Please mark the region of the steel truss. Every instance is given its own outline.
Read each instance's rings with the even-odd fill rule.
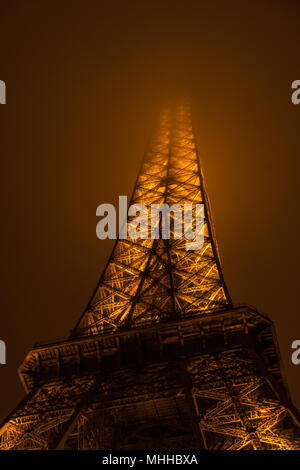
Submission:
[[[86,309],[68,339],[34,347],[27,355],[18,372],[28,395],[7,418],[0,429],[0,449],[235,449],[300,449],[299,416],[290,399],[282,376],[278,349],[272,321],[249,306],[233,307],[223,278],[206,191],[199,163],[195,138],[188,106],[184,104],[174,110],[166,109],[156,129],[139,171],[131,204],[145,204],[149,209],[151,204],[204,204],[204,244],[199,250],[186,250],[186,238],[174,239],[174,228],[171,223],[171,239],[150,239],[149,226],[141,239],[118,239],[102,276]]]

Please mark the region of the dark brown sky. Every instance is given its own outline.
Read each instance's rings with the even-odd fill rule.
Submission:
[[[300,108],[291,104],[291,81],[299,79],[300,5],[297,0],[247,1],[125,1],[119,2],[89,1],[28,1],[2,2],[0,20],[0,78],[7,84],[7,104],[0,107],[1,165],[1,305],[0,338],[7,342],[7,366],[0,366],[0,417],[4,417],[23,395],[16,372],[27,351],[37,341],[65,336],[74,325],[86,304],[109,255],[112,243],[96,239],[96,207],[103,202],[116,203],[118,195],[130,195],[156,112],[166,99],[184,92],[191,96],[201,159],[209,192],[226,281],[234,302],[249,302],[275,321],[289,385],[295,402],[300,408],[300,366],[293,366],[290,360],[292,340],[300,338],[299,298],[299,271],[300,251],[298,239],[299,165],[299,134]]]

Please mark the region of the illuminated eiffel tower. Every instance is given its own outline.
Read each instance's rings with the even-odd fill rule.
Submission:
[[[184,237],[179,239],[147,238],[118,240],[86,310],[67,340],[33,347],[18,370],[27,395],[3,423],[0,432],[0,449],[217,449],[300,449],[299,416],[291,401],[280,370],[280,359],[273,325],[270,319],[249,306],[233,306],[223,278],[207,196],[199,163],[195,138],[188,105],[184,104],[171,110],[165,110],[157,126],[138,175],[131,203],[154,204],[205,204],[204,245],[196,250],[187,250]]]

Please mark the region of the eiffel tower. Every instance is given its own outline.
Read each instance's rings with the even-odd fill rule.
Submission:
[[[142,163],[130,204],[204,204],[204,243],[198,250],[186,250],[185,237],[165,239],[160,238],[118,239],[86,310],[66,340],[35,346],[27,355],[18,372],[27,395],[5,420],[0,431],[0,449],[105,449],[122,450],[151,449],[155,450],[202,449],[247,450],[300,449],[299,415],[292,403],[281,370],[280,357],[272,320],[247,305],[234,306],[224,282],[207,193],[205,188],[188,104],[184,103],[162,113]]]

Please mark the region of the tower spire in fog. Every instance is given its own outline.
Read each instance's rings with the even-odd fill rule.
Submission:
[[[184,238],[174,238],[174,214],[170,213],[172,224],[169,238],[118,239],[101,278],[87,307],[68,339],[35,347],[29,352],[19,370],[19,375],[27,393],[26,397],[4,422],[0,431],[0,449],[267,449],[300,449],[299,414],[291,402],[281,372],[279,353],[273,325],[270,319],[248,306],[233,307],[223,276],[193,130],[189,107],[186,103],[163,112],[141,166],[130,204],[154,205],[204,204],[204,243],[199,249],[187,251]]]

